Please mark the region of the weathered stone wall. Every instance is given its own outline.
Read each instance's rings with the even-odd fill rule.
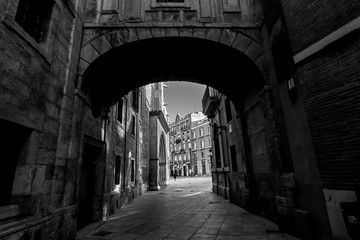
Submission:
[[[109,211],[105,214],[104,218],[114,213],[118,209],[142,194],[147,191],[148,182],[149,152],[148,144],[149,140],[149,105],[145,97],[146,93],[146,88],[140,88],[139,93],[139,110],[135,112],[132,106],[132,92],[124,97],[123,115],[122,122],[117,121],[117,110],[115,105],[112,109],[111,116],[111,130],[109,139],[113,141],[109,148],[110,155],[108,163],[108,178],[107,176],[108,185],[104,195],[105,201],[104,205],[108,206]],[[115,185],[114,181],[115,165],[115,161],[116,155],[120,157],[120,185]],[[135,181],[131,181],[131,159],[135,158]],[[132,124],[136,124],[136,135],[132,136],[131,131]],[[136,123],[131,123],[132,116],[136,116]],[[129,156],[130,151],[131,153],[131,158]]]
[[[0,119],[15,123],[18,127],[25,126],[29,131],[26,143],[22,146],[23,154],[19,157],[12,188],[12,195],[10,204],[20,206],[20,217],[15,221],[7,220],[7,224],[1,223],[0,237],[8,238],[26,236],[30,239],[50,238],[54,235],[72,238],[75,232],[75,214],[76,210],[72,196],[71,188],[67,189],[67,162],[69,158],[69,145],[71,137],[73,110],[74,89],[76,70],[76,58],[79,54],[79,46],[76,46],[81,35],[81,24],[75,24],[75,7],[72,1],[55,1],[53,6],[46,38],[38,42],[27,33],[15,20],[18,4],[17,0],[1,1],[0,8],[0,45],[0,63],[1,86],[0,91]]]
[[[220,126],[226,126],[226,129],[218,130],[217,134],[220,139],[220,154],[216,154],[216,149],[213,149],[213,166],[216,166],[216,155],[221,156],[221,168],[220,165],[213,169],[213,188],[214,192],[249,210],[260,214],[279,223],[280,227],[299,236],[308,237],[310,230],[307,221],[307,213],[297,209],[296,200],[293,194],[297,191],[294,179],[294,173],[290,170],[286,164],[287,160],[282,159],[280,139],[280,135],[276,119],[277,119],[272,100],[272,93],[271,88],[265,87],[260,89],[254,88],[245,96],[243,113],[239,113],[235,106],[231,103],[231,121],[226,118],[226,111],[225,96],[220,97],[219,104],[215,112],[219,111],[213,120]],[[230,165],[226,166],[225,157],[229,157],[228,161]],[[235,147],[235,153],[231,154],[231,147]],[[225,152],[229,152],[229,156]]]

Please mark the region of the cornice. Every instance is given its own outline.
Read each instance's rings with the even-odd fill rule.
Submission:
[[[171,130],[170,129],[168,125],[164,115],[162,111],[158,110],[154,111],[150,111],[150,116],[157,116],[157,117],[159,120],[162,126],[166,133],[167,133]]]

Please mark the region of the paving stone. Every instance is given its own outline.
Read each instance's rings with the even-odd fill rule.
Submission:
[[[209,240],[214,240],[216,239],[216,235],[214,235],[200,234],[197,233],[195,234],[189,239],[194,240],[200,240],[204,239]]]
[[[219,229],[209,228],[204,227],[200,228],[197,232],[197,234],[202,234],[213,235],[217,235],[219,231]]]
[[[217,240],[242,240],[242,236],[236,236],[222,235],[218,235],[216,239]]]
[[[242,235],[242,240],[268,240],[268,236],[266,235],[244,235],[243,237]]]
[[[219,234],[224,235],[242,235],[243,233],[242,229],[240,228],[222,228],[221,230],[220,228]]]
[[[282,232],[273,232],[278,230],[277,225],[265,218],[250,214],[245,210],[216,195],[211,192],[211,177],[198,177],[196,178],[180,178],[180,181],[170,181],[170,185],[163,189],[159,192],[148,192],[144,194],[136,200],[118,210],[107,220],[101,226],[95,225],[92,229],[88,229],[89,233],[94,233],[98,231],[107,231],[112,233],[102,237],[89,234],[82,235],[78,240],[97,239],[109,239],[113,240],[122,239],[133,239],[148,240],[166,239],[170,240],[181,239],[189,239],[194,240],[199,239],[254,240],[299,240]],[[188,196],[191,192],[202,192],[195,197]],[[176,192],[175,189],[182,189],[182,192]],[[267,229],[273,230],[268,234]]]

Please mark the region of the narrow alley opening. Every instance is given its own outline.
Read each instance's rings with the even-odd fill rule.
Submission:
[[[110,186],[106,191],[111,193],[108,202],[103,202],[107,208],[101,210],[107,217],[101,221],[95,221],[94,194],[96,174],[100,149],[96,148],[89,154],[89,144],[84,145],[83,162],[83,171],[80,178],[82,188],[79,194],[79,206],[77,239],[81,240],[94,239],[286,239],[297,239],[280,230],[278,223],[262,216],[260,210],[271,211],[260,199],[265,197],[263,191],[272,189],[262,187],[257,196],[251,196],[263,182],[259,178],[247,184],[244,180],[253,165],[248,158],[244,135],[250,139],[259,139],[257,145],[264,144],[266,140],[264,136],[266,129],[263,122],[258,119],[256,124],[252,123],[253,133],[244,132],[236,107],[226,95],[209,86],[182,81],[154,83],[132,90],[115,104],[109,112],[109,119],[106,125],[107,139],[117,139],[114,145],[124,149],[128,156],[129,162],[124,161],[126,155],[116,154],[115,160],[108,163],[114,168],[108,174]],[[252,106],[241,115],[259,119],[258,111],[264,109],[260,101]],[[250,153],[251,157],[263,158],[261,164],[269,164],[264,156],[266,149],[265,145],[255,152]],[[143,111],[148,114],[147,109],[151,109],[149,123],[144,125]],[[148,145],[142,140],[147,133],[150,140]],[[265,92],[260,92],[257,97],[264,99]],[[266,166],[255,166],[262,169]],[[130,119],[129,126],[126,119]],[[255,170],[256,177],[259,172]]]
[[[276,0],[0,0],[0,240],[161,239],[250,239],[353,240],[360,240],[360,123],[359,47],[360,43],[360,1],[335,0],[302,1]]]

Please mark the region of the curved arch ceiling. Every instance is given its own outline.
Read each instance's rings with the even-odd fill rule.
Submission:
[[[185,81],[194,82],[210,86],[217,89],[231,98],[235,102],[240,98],[245,89],[253,85],[263,85],[263,78],[254,63],[245,55],[239,51],[229,46],[209,40],[183,37],[165,37],[142,40],[122,45],[102,55],[93,62],[83,74],[83,81],[82,88],[90,99],[94,117],[98,117],[103,110],[115,103],[124,95],[135,88],[154,82],[169,81]]]

